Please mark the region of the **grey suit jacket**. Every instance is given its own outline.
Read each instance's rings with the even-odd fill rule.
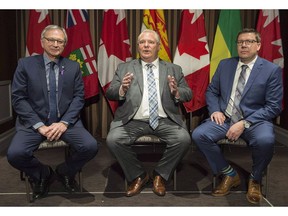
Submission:
[[[111,124],[111,129],[122,125],[126,123],[133,118],[140,106],[142,100],[143,90],[143,74],[142,67],[140,59],[136,59],[129,62],[119,64],[112,81],[106,93],[107,98],[115,101],[119,101],[118,107],[115,113],[114,119]],[[186,102],[192,99],[192,91],[188,86],[186,82],[180,66],[167,62],[159,60],[159,85],[161,97],[163,108],[169,118],[173,121],[178,124],[182,127],[186,127],[185,123],[183,122],[179,107],[179,102]],[[124,76],[127,72],[131,72],[134,74],[133,79],[131,85],[126,94],[124,98],[119,97],[119,90],[122,80]],[[168,75],[174,76],[177,82],[180,96],[180,101],[177,101],[171,93],[168,83]]]
[[[12,101],[13,107],[18,116],[17,117],[17,127],[30,128],[34,125],[39,122],[45,123],[47,120],[49,112],[49,102],[45,68],[43,55],[33,56],[19,59],[17,68],[14,75],[12,86]],[[61,57],[58,64],[60,71],[58,83],[58,107],[60,114],[60,119],[73,125],[79,118],[79,114],[84,105],[84,85],[79,64],[66,58]]]

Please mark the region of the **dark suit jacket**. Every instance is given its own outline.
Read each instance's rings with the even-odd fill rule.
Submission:
[[[143,91],[143,74],[141,62],[139,59],[136,59],[126,63],[119,64],[112,81],[106,93],[107,98],[111,100],[119,100],[119,105],[115,113],[114,119],[111,124],[111,129],[115,127],[120,126],[126,123],[133,118],[141,104]],[[191,100],[192,96],[192,91],[188,86],[186,82],[180,66],[167,62],[159,60],[159,85],[162,103],[163,108],[166,113],[173,121],[181,126],[186,128],[186,126],[182,119],[182,115],[179,111],[179,101],[175,100],[174,96],[170,93],[170,89],[168,83],[168,75],[174,76],[177,81],[181,102],[185,102]],[[131,72],[134,74],[133,79],[131,85],[124,98],[119,97],[119,90],[122,80],[124,76],[127,72]]]
[[[39,122],[45,123],[47,120],[49,112],[49,101],[45,69],[44,60],[43,55],[39,55],[23,58],[18,61],[18,65],[14,75],[12,86],[12,101],[13,107],[18,116],[17,117],[17,126],[20,127],[30,128],[34,125]],[[60,112],[60,119],[73,125],[79,118],[79,114],[84,105],[84,87],[79,64],[66,58],[60,57],[58,65],[60,73],[58,83],[58,108]]]
[[[256,123],[260,121],[271,121],[280,114],[282,105],[283,88],[282,85],[282,71],[280,67],[258,56],[244,89],[240,103],[240,107],[243,113],[244,119],[252,123]],[[220,62],[206,93],[206,99],[208,108],[210,115],[216,111],[220,111],[224,113],[228,104],[230,97],[239,57],[225,59]]]

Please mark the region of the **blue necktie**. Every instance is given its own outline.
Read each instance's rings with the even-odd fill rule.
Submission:
[[[237,122],[241,119],[243,118],[242,112],[239,106],[241,98],[242,98],[242,94],[245,86],[246,76],[246,69],[249,67],[246,65],[241,65],[242,69],[238,80],[237,86],[235,92],[234,104],[233,106],[231,118],[231,124],[233,124]]]
[[[50,98],[49,103],[50,111],[49,120],[49,124],[51,124],[55,122],[57,122],[57,107],[56,90],[56,79],[55,74],[54,67],[56,63],[52,61],[50,63],[49,81]]]
[[[157,93],[156,84],[154,76],[153,69],[152,71],[153,64],[146,64],[148,71],[147,77],[148,89],[149,110],[149,124],[152,128],[154,130],[156,129],[159,123],[158,120],[158,104]]]

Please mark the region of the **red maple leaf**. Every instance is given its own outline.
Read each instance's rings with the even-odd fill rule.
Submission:
[[[274,59],[282,58],[283,57],[281,53],[280,54],[280,50],[282,46],[281,44],[277,45],[278,44],[272,44],[276,41],[281,39],[280,28],[279,21],[278,23],[279,18],[277,15],[269,24],[264,27],[264,23],[266,23],[269,16],[265,16],[264,17],[262,9],[259,14],[257,30],[258,30],[261,36],[261,43],[262,45],[260,50],[259,51],[259,56],[260,56],[268,60],[273,62]]]
[[[193,23],[192,24],[192,20],[195,15],[195,13],[190,13],[189,10],[186,10],[182,12],[182,20],[180,28],[180,32],[178,46],[179,52],[181,56],[184,52],[200,60],[200,56],[204,55],[209,53],[205,47],[207,44],[207,42],[198,40],[206,36],[205,30],[206,29],[202,26],[204,22],[204,18],[203,14],[197,18],[197,20]],[[203,19],[203,23],[202,20],[200,23],[200,19]]]
[[[118,19],[118,14],[116,14],[114,10],[109,10],[104,12],[104,24],[106,21],[106,25],[103,25],[102,34],[102,40],[104,44],[109,58],[112,54],[116,56],[123,61],[126,61],[126,58],[131,57],[130,50],[130,44],[126,43],[129,41],[127,30],[127,28],[126,19],[122,19],[119,23],[117,23]]]

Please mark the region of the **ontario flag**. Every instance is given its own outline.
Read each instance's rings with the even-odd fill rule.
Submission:
[[[98,56],[98,72],[100,83],[105,94],[113,78],[115,72],[117,68],[118,64],[132,60],[132,58],[129,39],[126,19],[125,10],[105,10],[104,13],[102,29],[99,47]],[[112,101],[107,99],[112,112],[114,114],[118,106],[118,101]]]
[[[180,26],[178,46],[177,46],[173,62],[181,66],[187,82],[189,86],[193,92],[193,99],[189,102],[184,103],[185,108],[187,112],[192,112],[201,108],[206,105],[205,94],[207,87],[209,83],[209,69],[210,71],[209,51],[206,34],[203,10],[183,10],[181,13],[181,21]]]
[[[29,20],[27,36],[26,45],[26,56],[38,55],[43,53],[43,49],[41,45],[41,33],[42,31],[46,26],[51,24],[50,16],[49,15],[48,10],[30,10],[29,13]]]
[[[89,19],[87,10],[67,10],[66,23],[66,30],[68,38],[68,42],[64,50],[63,55],[68,57],[70,59],[79,63],[81,69],[83,81],[84,81],[85,99],[90,98],[99,94],[98,81],[97,65],[92,43],[90,29],[88,21]]]
[[[142,25],[141,30],[142,31],[146,29],[150,29],[155,31],[159,34],[161,43],[160,45],[160,49],[158,53],[159,57],[163,60],[170,62],[171,62],[171,55],[168,43],[168,38],[167,34],[165,18],[163,10],[144,10],[143,13],[143,21]],[[139,58],[139,53],[138,56]]]

